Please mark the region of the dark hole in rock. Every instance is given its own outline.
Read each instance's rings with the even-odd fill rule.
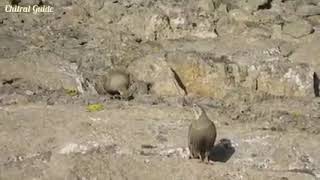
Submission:
[[[112,96],[120,96],[120,92],[118,91],[108,91],[106,92]]]
[[[272,7],[272,3],[271,5],[272,1],[273,0],[268,0],[266,3],[259,6],[258,5],[258,10],[269,9],[273,8]]]
[[[134,40],[138,43],[141,43],[142,41],[142,39],[141,38],[137,38]]]
[[[11,5],[17,5],[22,1],[20,0],[11,0],[10,4],[11,2]]]
[[[143,144],[142,143],[141,148],[148,149],[158,148],[156,147],[158,146],[147,144]]]
[[[24,23],[24,20],[21,20],[21,23]]]
[[[127,100],[129,101],[134,99],[134,96],[132,95],[125,97],[123,97],[119,91],[114,91],[110,90],[106,92],[110,95],[111,95],[111,99],[123,100]]]
[[[147,90],[149,93],[152,87],[152,84],[151,83],[147,83]]]
[[[319,75],[318,77],[317,73],[314,72],[313,76],[314,86],[314,91],[315,97],[319,97],[320,96],[319,91],[319,82],[320,84]]]
[[[79,45],[84,45],[88,43],[89,42],[84,41],[79,43],[81,44]]]
[[[182,82],[180,78],[176,72],[176,71],[171,68],[172,73],[173,71],[174,77],[176,80],[178,84],[184,91],[187,96],[187,91],[185,86]]]
[[[3,79],[2,85],[10,84],[8,85],[10,85],[17,81],[21,79],[22,78],[12,78],[14,79],[4,80]]]
[[[131,95],[127,97],[127,100],[130,101],[134,99],[134,97],[135,96]]]
[[[44,6],[44,4],[42,0],[40,0],[40,3],[39,1],[38,6]]]

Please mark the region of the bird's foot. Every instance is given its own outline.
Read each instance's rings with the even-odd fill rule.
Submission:
[[[210,160],[209,160],[205,163],[209,165],[214,165],[214,161]]]

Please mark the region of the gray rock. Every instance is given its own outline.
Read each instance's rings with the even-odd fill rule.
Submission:
[[[9,35],[3,34],[1,35],[0,36],[0,59],[1,57],[4,58],[14,57],[16,56],[21,52],[25,50],[26,50],[26,41],[20,38]]]
[[[298,15],[303,16],[310,16],[319,15],[320,13],[320,6],[308,5],[301,5],[303,6],[299,6],[296,11]]]
[[[267,9],[271,2],[267,0],[248,0],[246,1],[240,1],[241,5],[242,8],[250,12],[257,11],[255,10],[262,9]]]
[[[56,7],[60,7],[71,6],[73,4],[72,1],[73,0],[57,0],[53,1],[49,0],[42,0],[43,4],[52,6]]]
[[[219,36],[222,36],[232,34],[240,34],[246,31],[247,30],[247,26],[242,22],[238,22],[233,19],[230,18],[225,16],[225,17],[220,18],[218,22],[217,23],[217,27],[216,29]]]
[[[254,18],[256,19],[255,22],[257,22],[265,24],[280,24],[284,23],[284,21],[282,17],[281,18],[281,13],[269,10],[265,10],[263,11],[258,11],[254,13]]]
[[[241,9],[234,9],[230,11],[229,12],[229,16],[235,20],[238,21],[250,22],[254,21],[254,17],[248,12]]]
[[[81,83],[79,78],[75,70],[71,65],[64,61],[58,56],[54,54],[50,53],[41,53],[35,52],[33,53],[21,55],[14,59],[10,58],[0,60],[0,80],[18,78],[31,82],[45,88],[52,89],[58,89],[62,88],[79,90],[81,93]]]
[[[305,63],[309,64],[316,69],[317,72],[320,73],[320,60],[319,62],[320,57],[320,53],[319,49],[320,45],[320,36],[318,35],[316,36],[315,36],[310,40],[300,44],[300,45],[293,53],[290,57],[290,59],[292,62],[299,63]]]
[[[3,105],[24,105],[28,103],[29,102],[28,98],[24,96],[19,94],[13,93],[14,94],[0,96],[0,104]]]
[[[247,31],[249,31],[248,34],[249,34],[253,37],[259,37],[266,38],[270,38],[272,34],[271,30],[270,30],[267,28],[259,27],[255,27],[257,28],[251,28]]]
[[[134,97],[140,95],[145,95],[149,93],[149,89],[151,86],[152,85],[142,81],[135,81],[133,82],[132,82],[129,88],[129,91]]]
[[[283,33],[286,34],[287,34],[295,38],[300,38],[309,34],[313,32],[313,28],[311,24],[308,22],[304,20],[299,20],[297,21],[288,23],[283,26]]]
[[[40,3],[40,0],[21,0],[21,3],[20,1],[19,6],[27,6],[32,5],[30,6],[37,5]]]
[[[168,64],[165,60],[163,54],[152,54],[154,55],[149,55],[133,63],[128,67],[128,71],[132,74],[134,78],[151,84],[151,92],[161,96],[183,95],[185,94],[184,90],[180,87],[179,83],[176,78],[174,73]]]
[[[312,16],[308,17],[308,19],[313,26],[317,26],[320,25],[320,15],[314,15],[316,16]]]

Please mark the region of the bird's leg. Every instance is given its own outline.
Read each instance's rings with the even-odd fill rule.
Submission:
[[[194,157],[192,153],[189,154],[189,159],[193,159]]]
[[[203,162],[205,160],[205,156],[203,154],[199,153],[199,155],[198,155],[200,159],[200,162]]]
[[[209,159],[209,154],[211,153],[207,152],[205,154],[205,160],[206,164],[213,164],[213,161]]]
[[[209,153],[207,151],[205,154],[204,160],[207,165],[209,162]]]

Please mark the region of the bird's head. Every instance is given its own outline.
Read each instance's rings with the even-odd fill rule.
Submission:
[[[203,108],[201,107],[197,104],[193,104],[192,107],[192,109],[194,113],[196,119],[200,119],[199,118],[204,112]]]

